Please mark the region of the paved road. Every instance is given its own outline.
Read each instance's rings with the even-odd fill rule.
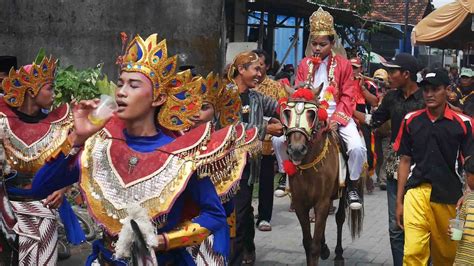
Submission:
[[[345,261],[345,265],[392,265],[388,233],[388,226],[386,192],[376,188],[374,193],[370,195],[365,194],[365,217],[363,231],[360,238],[352,241],[347,224],[344,225],[343,234],[343,244]],[[274,204],[274,209],[272,223],[273,230],[270,232],[261,232],[257,230],[256,236],[257,256],[257,261],[256,265],[305,265],[305,258],[301,230],[295,214],[288,212],[289,202],[288,198],[280,199],[276,198]],[[328,245],[331,251],[331,255],[329,259],[325,261],[320,260],[320,265],[334,265],[334,251],[336,243],[336,229],[335,216],[331,214],[328,218],[326,229],[326,237]]]
[[[345,265],[392,265],[388,234],[386,193],[377,188],[373,194],[365,196],[365,212],[364,229],[360,238],[353,241],[350,236],[347,224],[344,225],[343,238],[344,257],[346,258]],[[257,261],[256,265],[268,266],[273,265],[305,265],[305,260],[304,249],[301,241],[302,237],[300,227],[295,214],[288,212],[289,198],[276,198],[274,204],[274,212],[272,221],[273,231],[269,232],[261,232],[257,230],[256,236],[257,254]],[[326,229],[327,231],[326,236],[328,245],[331,250],[331,255],[329,259],[325,261],[321,261],[320,265],[334,265],[334,250],[336,243],[336,225],[334,216],[329,216]],[[90,244],[86,243],[81,246],[72,249],[73,256],[67,260],[59,262],[59,266],[82,265],[90,249]]]

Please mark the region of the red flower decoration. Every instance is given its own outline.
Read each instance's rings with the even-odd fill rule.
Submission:
[[[318,117],[319,121],[326,121],[328,118],[328,114],[326,110],[327,109],[319,108],[318,111]]]
[[[335,87],[331,85],[327,87],[326,90],[327,92],[334,95],[336,91]]]
[[[285,97],[278,100],[278,105],[277,110],[276,110],[278,115],[280,115],[280,113],[282,108],[286,108],[288,100],[288,99],[289,98]]]
[[[288,78],[284,78],[279,80],[278,81],[283,85],[291,86],[289,81]]]
[[[284,162],[283,160],[283,167],[285,172],[290,176],[292,176],[296,174],[297,173],[297,169],[295,165],[289,160],[285,160]]]
[[[320,102],[320,106],[319,107],[323,109],[328,109],[329,107],[329,105],[327,101],[324,100]]]
[[[121,65],[123,64],[123,56],[118,56],[116,60],[115,64],[120,66]]]
[[[305,88],[300,88],[302,89],[298,89],[294,94],[293,92],[292,98],[302,98],[308,101],[310,101],[314,100],[314,96],[313,92],[309,89]]]
[[[319,57],[311,57],[311,59],[310,59],[314,66],[319,66],[321,63],[321,58]]]
[[[283,107],[285,107],[288,101],[288,98],[286,97],[282,98],[281,98],[278,100],[278,104]]]

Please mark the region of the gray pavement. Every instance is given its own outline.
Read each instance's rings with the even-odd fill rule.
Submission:
[[[361,237],[352,241],[347,224],[344,225],[343,236],[343,244],[345,261],[345,265],[392,265],[388,233],[388,222],[387,213],[386,192],[376,188],[374,193],[370,195],[365,194],[365,217],[363,231]],[[288,212],[289,202],[289,197],[283,198],[275,198],[273,216],[271,223],[273,228],[272,232],[261,232],[256,230],[257,261],[256,265],[268,266],[273,265],[305,265],[305,260],[304,249],[302,245],[302,236],[300,226],[294,213]],[[326,229],[326,237],[328,245],[331,251],[331,255],[327,261],[321,261],[320,265],[334,265],[334,250],[336,243],[336,229],[335,216],[331,214],[328,218]],[[86,243],[80,246],[72,248],[72,258],[57,263],[60,266],[83,265],[86,258],[90,250],[90,244]],[[256,207],[256,200],[253,205]]]
[[[345,265],[392,265],[391,255],[388,232],[388,224],[387,201],[386,192],[375,188],[375,192],[369,195],[365,194],[365,218],[361,237],[352,241],[347,223],[344,224],[342,245],[344,250]],[[271,232],[261,232],[257,230],[255,241],[257,249],[257,261],[256,265],[262,265],[266,266],[275,265],[305,265],[305,255],[302,243],[302,235],[300,226],[295,214],[288,211],[289,205],[289,197],[283,198],[275,198]],[[328,260],[324,261],[320,260],[320,265],[334,265],[334,251],[336,244],[336,229],[335,216],[331,214],[328,218],[326,228],[326,241],[331,251],[331,255]],[[337,200],[334,205],[337,206]]]

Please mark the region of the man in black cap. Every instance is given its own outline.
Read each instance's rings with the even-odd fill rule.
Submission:
[[[0,93],[3,93],[2,84],[3,79],[6,77],[8,77],[8,74],[11,68],[17,69],[17,61],[16,57],[12,56],[0,56]]]
[[[430,258],[433,265],[453,265],[457,245],[455,241],[451,241],[448,234],[449,220],[456,217],[456,203],[462,195],[462,185],[457,166],[459,160],[473,155],[474,148],[473,143],[471,119],[464,115],[456,113],[448,106],[447,97],[450,82],[448,74],[445,70],[440,69],[428,73],[420,84],[422,88],[426,108],[407,114],[404,119],[396,140],[394,146],[400,156],[400,162],[398,172],[397,209],[396,207],[397,224],[405,230],[404,265],[428,265]]]
[[[388,71],[389,75],[389,84],[392,89],[386,94],[377,110],[372,114],[371,125],[372,128],[377,128],[390,119],[391,129],[390,144],[394,143],[402,121],[405,115],[410,112],[423,108],[424,104],[422,93],[416,82],[416,75],[418,71],[418,64],[416,58],[409,54],[403,53],[396,55],[393,61],[384,64]],[[387,162],[386,172],[387,180],[387,195],[389,218],[389,229],[391,249],[392,250],[393,264],[396,266],[402,265],[404,244],[404,239],[403,230],[397,226],[395,213],[396,209],[397,180],[394,174],[398,167],[398,160],[391,144],[386,158]]]

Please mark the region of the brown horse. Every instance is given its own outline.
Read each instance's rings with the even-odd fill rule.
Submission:
[[[282,107],[281,114],[281,120],[285,127],[288,146],[288,154],[290,159],[296,166],[297,170],[295,174],[289,178],[290,189],[294,208],[303,232],[303,243],[306,254],[307,265],[318,265],[319,258],[328,259],[330,252],[325,240],[325,226],[332,200],[341,195],[336,215],[337,231],[337,241],[335,261],[343,262],[342,229],[346,216],[347,201],[346,196],[346,189],[339,186],[339,151],[337,134],[327,129],[324,122],[318,121],[318,113],[319,103],[314,96],[312,100],[291,97],[286,106]],[[360,234],[362,226],[363,209],[359,210],[349,210],[350,227],[352,238]],[[309,212],[313,207],[315,215],[315,224],[313,236],[310,231],[310,217]],[[322,85],[317,90],[313,90],[314,95],[319,95]]]

